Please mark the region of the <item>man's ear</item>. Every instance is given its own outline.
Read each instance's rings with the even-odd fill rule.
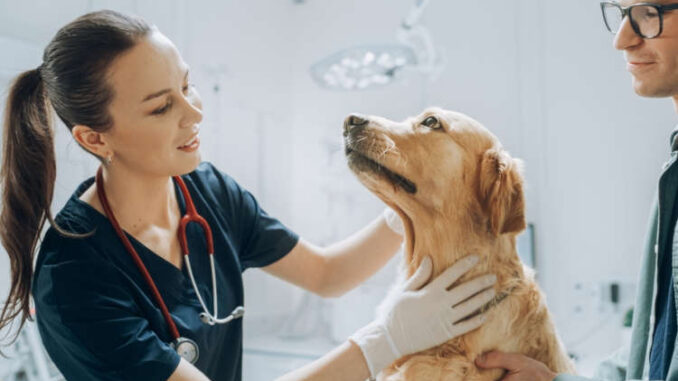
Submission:
[[[480,166],[479,199],[488,219],[488,230],[495,235],[509,233],[516,233],[521,231],[526,227],[524,197],[522,185],[523,181],[521,173],[522,162],[509,156],[507,152],[498,147],[493,147],[485,152],[482,157]]]

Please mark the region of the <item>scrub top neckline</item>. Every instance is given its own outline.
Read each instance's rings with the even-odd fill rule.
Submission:
[[[79,198],[96,180],[93,176],[83,182],[81,185],[72,196],[73,201],[82,206],[88,211],[88,215],[94,216],[101,220],[105,220],[107,224],[109,224],[112,229],[112,224],[106,215],[97,210],[93,206]],[[183,275],[184,279],[188,277],[188,275],[182,257],[181,268],[178,268],[166,259],[156,253],[134,237],[134,236],[121,227],[121,228],[130,241],[141,247],[146,251],[159,259],[161,263],[171,267],[174,271]],[[176,181],[172,178],[176,197],[180,212],[180,216],[183,216],[186,212],[185,200],[179,186]]]

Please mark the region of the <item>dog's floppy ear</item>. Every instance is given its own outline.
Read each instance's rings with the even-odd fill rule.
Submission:
[[[526,226],[524,211],[524,198],[522,186],[522,177],[520,171],[521,162],[509,156],[507,152],[498,147],[493,147],[483,154],[480,167],[480,201],[489,221],[489,231],[496,235],[507,233],[514,233],[523,230]]]

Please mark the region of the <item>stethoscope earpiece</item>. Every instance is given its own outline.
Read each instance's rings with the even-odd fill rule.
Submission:
[[[231,314],[224,318],[217,318],[205,312],[201,312],[199,316],[201,321],[206,324],[212,326],[216,324],[224,324],[229,322],[235,319],[240,318],[244,315],[245,310],[243,306],[237,306],[231,313]]]
[[[235,308],[232,313],[234,319],[235,318],[239,318],[243,316],[245,312],[245,310],[243,306],[239,306]]]
[[[204,323],[210,325],[214,325],[214,323],[210,317],[204,312],[201,312],[199,316],[200,316],[200,320]]]

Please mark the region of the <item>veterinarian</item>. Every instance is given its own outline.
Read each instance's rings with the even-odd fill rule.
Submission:
[[[189,69],[170,40],[144,20],[108,10],[86,14],[60,29],[44,51],[42,64],[19,75],[10,89],[5,126],[1,177],[3,197],[0,237],[11,262],[11,289],[0,318],[0,328],[6,327],[17,317],[22,327],[29,315],[31,295],[34,299],[38,331],[51,358],[68,380],[241,380],[242,355],[243,270],[255,267],[321,296],[338,296],[357,286],[383,266],[399,248],[403,237],[395,231],[399,218],[390,212],[391,225],[381,216],[353,236],[324,249],[307,242],[264,211],[251,194],[209,162],[201,162],[198,135],[202,114],[201,98],[189,81]],[[372,322],[324,357],[288,375],[283,379],[366,380],[401,356],[432,347],[481,326],[485,315],[464,319],[494,296],[488,289],[494,282],[490,274],[446,290],[478,261],[474,255],[461,260],[425,286],[432,273],[431,261],[427,257],[385,310],[389,312]],[[102,162],[96,174],[81,183],[54,219],[50,211],[56,172],[53,132],[49,118],[54,111],[81,147]],[[34,254],[45,219],[50,222],[33,267]]]
[[[676,340],[676,291],[678,275],[678,237],[675,233],[678,210],[678,164],[676,160],[678,152],[678,127],[670,136],[670,156],[664,166],[658,182],[658,196],[655,200],[648,228],[634,311],[631,343],[627,360],[619,361],[621,352],[602,363],[596,373],[597,379],[614,380],[678,380],[678,353],[674,352]],[[615,35],[613,47],[624,52],[635,93],[645,97],[672,97],[675,109],[678,113],[678,11],[678,1],[662,1],[656,4],[635,0],[631,1],[601,3],[605,25]],[[506,381],[526,380],[535,381],[547,380],[572,381],[588,379],[570,375],[556,375],[543,364],[521,355],[496,352],[490,352],[476,359],[476,365],[487,368],[503,368],[508,370]]]

